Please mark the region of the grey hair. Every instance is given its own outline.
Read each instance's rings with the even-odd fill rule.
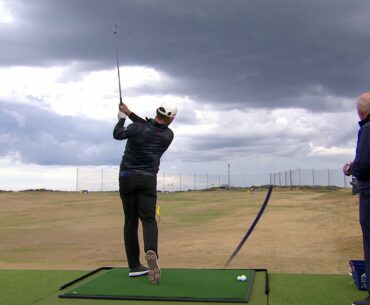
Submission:
[[[360,96],[357,101],[357,105],[360,110],[365,113],[370,113],[370,93],[365,93]]]

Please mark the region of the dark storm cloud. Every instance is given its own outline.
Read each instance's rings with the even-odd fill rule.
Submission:
[[[200,136],[192,141],[191,147],[192,155],[185,152],[178,152],[181,156],[181,160],[191,162],[204,162],[218,160],[225,160],[238,159],[253,156],[251,155],[279,156],[283,157],[292,156],[306,155],[310,152],[308,141],[308,139],[298,139],[294,137],[286,135],[273,135],[262,137],[259,135],[250,135],[248,136],[241,134],[238,136],[228,137],[224,136],[212,137]]]
[[[265,1],[225,0],[152,0],[100,1],[96,0],[62,1],[17,1],[10,2],[15,14],[16,23],[0,28],[0,44],[7,47],[0,53],[0,65],[39,65],[62,64],[73,61],[83,63],[77,67],[80,71],[98,69],[113,68],[115,64],[113,37],[113,24],[117,19],[121,25],[119,36],[121,60],[122,65],[147,65],[163,71],[174,77],[178,82],[170,87],[157,89],[162,93],[181,94],[225,108],[272,107],[301,107],[316,111],[334,111],[346,105],[333,103],[324,97],[353,98],[369,88],[370,78],[370,35],[369,0],[314,0],[310,1],[294,0]]]
[[[12,156],[19,154],[23,163],[34,163],[44,165],[98,165],[105,164],[118,165],[120,161],[121,156],[125,142],[120,142],[113,140],[112,134],[113,126],[108,123],[93,120],[64,116],[63,117],[47,111],[32,107],[15,105],[8,103],[0,102],[0,157]]]

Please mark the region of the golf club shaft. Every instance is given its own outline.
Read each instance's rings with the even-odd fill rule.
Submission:
[[[119,27],[119,25],[120,24],[116,23],[114,28],[115,40],[116,59],[116,60],[118,75],[119,92],[120,100],[120,104],[122,104],[122,95],[121,90],[120,73],[119,59],[118,52],[118,40],[117,35]]]
[[[225,265],[226,268],[232,261],[238,253],[250,235],[253,231],[255,227],[263,213],[268,203],[272,192],[273,187],[271,184],[269,188],[264,202],[260,210],[253,223],[237,247],[229,258]]]

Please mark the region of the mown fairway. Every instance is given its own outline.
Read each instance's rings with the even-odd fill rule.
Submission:
[[[17,192],[13,193],[0,193],[0,269],[70,269],[79,270],[111,265],[116,266],[127,265],[124,253],[122,237],[123,213],[118,193],[108,192],[83,195],[79,193],[57,192]],[[348,260],[362,257],[362,244],[360,228],[358,221],[358,197],[351,195],[350,190],[325,191],[274,189],[269,205],[253,233],[230,267],[268,268],[271,272],[300,273],[345,273],[349,271]],[[161,208],[159,250],[161,267],[214,268],[221,268],[246,232],[257,214],[266,194],[266,189],[253,195],[244,190],[234,191],[219,190],[158,194],[158,202]]]

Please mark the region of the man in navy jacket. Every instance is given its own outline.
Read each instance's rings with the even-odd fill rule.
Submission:
[[[160,278],[160,269],[157,261],[158,257],[158,230],[155,215],[156,210],[157,188],[157,173],[159,169],[160,159],[171,143],[174,136],[172,130],[168,127],[172,122],[177,112],[177,108],[169,103],[163,103],[157,108],[155,118],[145,120],[139,117],[129,110],[125,104],[119,105],[118,122],[114,128],[113,135],[114,139],[119,140],[127,140],[120,167],[119,184],[121,198],[125,216],[124,235],[125,248],[129,267],[129,276],[132,277],[148,274],[149,281],[153,284],[159,284]],[[149,269],[141,264],[139,260],[140,254],[138,235],[138,230],[139,218],[142,224],[145,256]],[[124,127],[125,121],[127,115],[134,123]]]
[[[370,305],[370,91],[369,93],[365,93],[358,98],[357,103],[357,112],[360,119],[359,125],[360,129],[358,133],[358,138],[356,152],[356,156],[353,162],[347,163],[344,165],[343,170],[344,174],[348,175],[352,175],[357,178],[360,194],[360,222],[363,235],[364,256],[365,260],[365,267],[369,296],[364,300],[357,301],[353,302],[353,305]]]

